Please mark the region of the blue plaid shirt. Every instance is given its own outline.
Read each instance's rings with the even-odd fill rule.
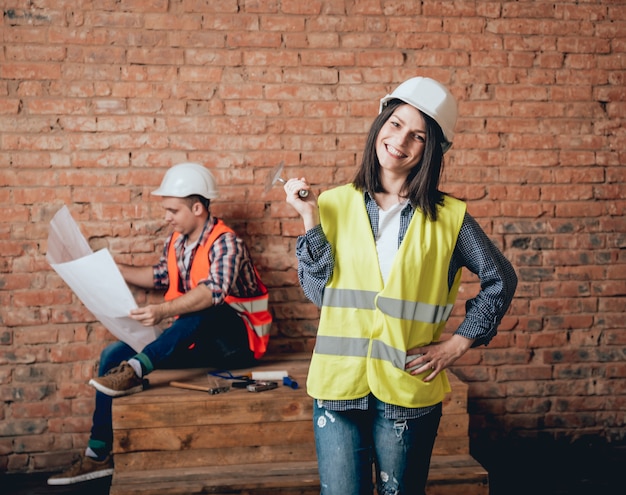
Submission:
[[[464,219],[450,264],[448,275],[448,283],[451,288],[458,270],[465,267],[480,278],[481,289],[475,298],[466,301],[466,317],[454,333],[475,341],[472,346],[487,345],[496,334],[498,325],[511,303],[517,284],[517,277],[511,264],[487,236],[472,216],[466,213]],[[334,264],[331,248],[320,225],[317,225],[298,238],[296,248],[296,255],[299,262],[298,269],[299,280],[305,294],[314,304],[321,308],[324,289],[333,272]],[[406,408],[386,403],[385,417],[392,419],[414,419],[430,412],[435,406],[423,408]],[[323,401],[323,406],[331,410],[340,411],[352,409],[368,409],[369,395],[359,399],[343,401]],[[366,192],[364,196],[365,203],[374,237],[377,237],[379,220],[377,202]],[[404,238],[415,209],[410,203],[402,210],[398,240],[398,247]]]

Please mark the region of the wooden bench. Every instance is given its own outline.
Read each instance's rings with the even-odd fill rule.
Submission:
[[[113,404],[114,454],[115,468],[109,495],[188,495],[201,494],[276,495],[300,495],[319,494],[320,489],[312,424],[312,400],[304,391],[309,355],[284,355],[265,359],[254,371],[285,370],[301,385],[296,390],[281,384],[277,389],[256,393],[237,388],[217,395],[171,387],[170,380],[208,386],[207,370],[158,370],[149,376],[151,387],[140,394],[114,399]],[[488,474],[469,454],[467,402],[467,386],[449,372],[453,391],[445,400],[442,420],[434,450],[428,485],[428,495],[488,495]],[[237,370],[235,374],[249,372],[253,370]]]

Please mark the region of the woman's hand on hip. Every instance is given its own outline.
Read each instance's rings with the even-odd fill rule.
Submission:
[[[453,335],[447,340],[440,342],[436,342],[426,346],[414,348],[407,351],[407,361],[405,369],[414,368],[409,372],[414,375],[428,372],[430,369],[430,374],[424,378],[424,382],[429,382],[435,378],[439,372],[451,366],[455,362],[471,347],[473,340],[457,335]],[[414,359],[409,358],[414,357]]]

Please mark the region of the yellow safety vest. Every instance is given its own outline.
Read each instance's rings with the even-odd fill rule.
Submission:
[[[334,259],[334,270],[324,292],[317,338],[307,382],[307,391],[313,398],[329,400],[347,400],[365,397],[370,391],[382,402],[413,408],[438,404],[451,389],[445,372],[439,373],[435,379],[427,383],[422,380],[428,373],[413,376],[405,370],[406,350],[427,345],[439,339],[454,304],[460,283],[461,269],[457,272],[452,288],[447,287],[449,266],[466,210],[465,203],[447,196],[443,206],[439,207],[437,221],[430,221],[420,210],[416,211],[393,262],[388,281],[384,283],[380,272],[376,247],[362,193],[349,184],[323,193],[318,202],[322,227],[331,246]]]

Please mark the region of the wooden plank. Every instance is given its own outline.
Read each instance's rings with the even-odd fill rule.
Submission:
[[[138,478],[131,473],[114,475],[110,495],[168,495],[223,494],[263,493],[262,490],[269,490],[274,493],[280,489],[291,494],[293,490],[312,489],[319,493],[319,477],[317,471],[317,462],[291,462],[283,464],[249,464],[245,465],[165,470],[143,471]]]
[[[114,448],[113,453],[152,450],[187,450],[201,448],[211,445],[221,449],[240,446],[249,447],[278,445],[296,443],[305,443],[313,445],[314,441],[311,420],[299,422],[268,422],[252,424],[226,425],[209,425],[199,428],[193,426],[160,428],[119,430],[115,432]]]
[[[117,403],[134,404],[141,404],[145,400],[154,400],[158,397],[165,399],[173,396],[175,397],[186,393],[169,386],[169,381],[182,381],[202,385],[208,384],[207,372],[211,369],[204,368],[202,369],[170,370],[158,370],[147,376],[150,383],[150,388],[140,394],[132,395],[116,399]],[[272,366],[266,365],[248,369],[232,371],[236,374],[248,374],[254,371],[267,371],[271,368],[276,369],[281,368],[288,371],[290,375],[298,381],[301,390],[306,394],[306,378],[308,370],[308,363],[297,361],[293,363],[288,362],[272,363]],[[451,393],[446,395],[443,402],[444,408],[454,412],[462,411],[466,413],[467,403],[467,385],[459,380],[454,374],[448,371],[447,373],[452,389]],[[201,400],[202,395],[196,396],[196,400]],[[224,396],[218,395],[214,397],[220,399]]]
[[[445,456],[433,456],[431,462],[431,470],[429,476],[429,480],[452,484],[460,480],[479,478],[487,475],[486,469],[470,455],[449,455]]]
[[[204,425],[200,428],[194,426],[115,429],[113,454],[136,451],[149,451],[156,450],[165,451],[203,448],[207,445],[214,445],[218,448],[224,449],[241,446],[248,447],[263,445],[273,445],[302,443],[313,446],[314,442],[312,420],[308,418],[300,421],[279,421],[255,423]],[[467,420],[455,416],[450,420],[444,416],[435,444],[436,454],[450,454],[467,453],[468,444],[467,427]]]
[[[117,398],[113,401],[114,429],[143,428],[158,426],[179,425],[233,424],[240,423],[244,414],[244,422],[285,421],[298,420],[311,417],[313,404],[303,387],[296,390],[283,386],[277,389],[260,393],[251,393],[243,389],[232,389],[226,393],[213,395],[166,386],[160,387],[159,391],[151,390],[126,397]],[[454,395],[448,395],[443,410],[444,417],[455,415],[467,415],[466,410],[462,408],[464,401],[457,397],[461,393],[457,391]],[[188,379],[188,383],[198,383],[198,380]]]
[[[122,398],[113,400],[114,430],[149,428],[172,425],[189,426],[197,426],[217,424],[261,423],[275,421],[298,421],[312,418],[312,400],[302,391],[282,386],[274,390],[256,393],[240,389],[234,389],[226,393],[213,395],[171,387],[176,393],[165,397],[161,396],[156,399],[147,396],[142,404],[124,402]]]
[[[115,470],[136,470],[149,469],[156,464],[165,468],[185,466],[217,465],[255,462],[262,458],[267,462],[286,462],[293,459],[308,460],[315,460],[315,446],[311,437],[310,441],[293,441],[286,443],[253,446],[247,445],[239,445],[227,448],[213,441],[209,444],[214,448],[203,446],[194,449],[176,450],[124,450],[116,444],[115,455]],[[433,452],[434,456],[469,454],[469,437],[438,437]]]
[[[449,414],[442,416],[437,436],[448,437],[468,436],[469,418],[467,414]]]
[[[316,461],[315,446],[303,443],[292,443],[279,445],[248,447],[233,447],[228,449],[216,448],[203,448],[191,450],[171,451],[146,451],[115,454],[115,472],[120,473],[128,471],[134,472],[153,469],[155,465],[165,469],[184,467],[192,468],[194,467],[238,464],[243,465],[257,463],[261,459],[268,463],[286,463],[297,459],[303,461]]]
[[[428,490],[429,495],[489,495],[489,483],[487,471],[474,458],[469,455],[459,455],[457,456],[434,456],[431,463],[431,468],[429,473]]]
[[[207,372],[212,370],[208,368],[195,368],[191,369],[158,370],[147,376],[150,383],[150,388],[142,393],[118,398],[114,402],[114,404],[142,404],[146,401],[158,397],[165,399],[169,397],[175,397],[185,393],[168,385],[170,381],[184,381],[203,385],[208,383]],[[262,361],[257,367],[238,370],[232,370],[232,374],[249,374],[255,371],[285,370],[299,382],[301,391],[305,392],[306,379],[310,357],[306,354],[298,354],[290,356],[274,356]],[[468,386],[460,380],[448,369],[447,374],[453,391],[444,398],[444,408],[454,413],[460,411],[467,412],[467,394]],[[202,395],[200,395],[189,400],[202,400]],[[213,397],[221,399],[223,396],[218,395]]]
[[[469,454],[469,436],[461,437],[449,437],[449,438],[438,436],[433,449],[433,455],[439,456],[454,455]]]
[[[316,490],[319,494],[319,481],[316,462],[291,462],[283,464],[252,464],[224,467],[165,469],[146,471],[139,473],[115,473],[109,495],[177,495],[214,494],[252,494],[259,495],[263,493],[283,493],[287,494],[302,493],[310,493],[306,490]],[[433,495],[488,495],[488,477],[486,471],[470,456],[435,456],[432,461],[428,484],[428,494]]]
[[[270,463],[280,462],[278,463],[288,462],[294,459],[307,460],[315,460],[315,450],[313,445],[297,443],[299,444],[247,447],[235,447],[227,449],[214,448],[174,451],[145,451],[115,454],[115,472],[148,470],[157,465],[165,469],[181,467],[196,467],[210,465],[247,464],[257,462],[260,458]],[[469,454],[469,440],[467,440],[467,446],[458,450],[458,440],[453,444],[453,448],[444,444],[441,448],[436,444],[433,453],[435,457]]]

